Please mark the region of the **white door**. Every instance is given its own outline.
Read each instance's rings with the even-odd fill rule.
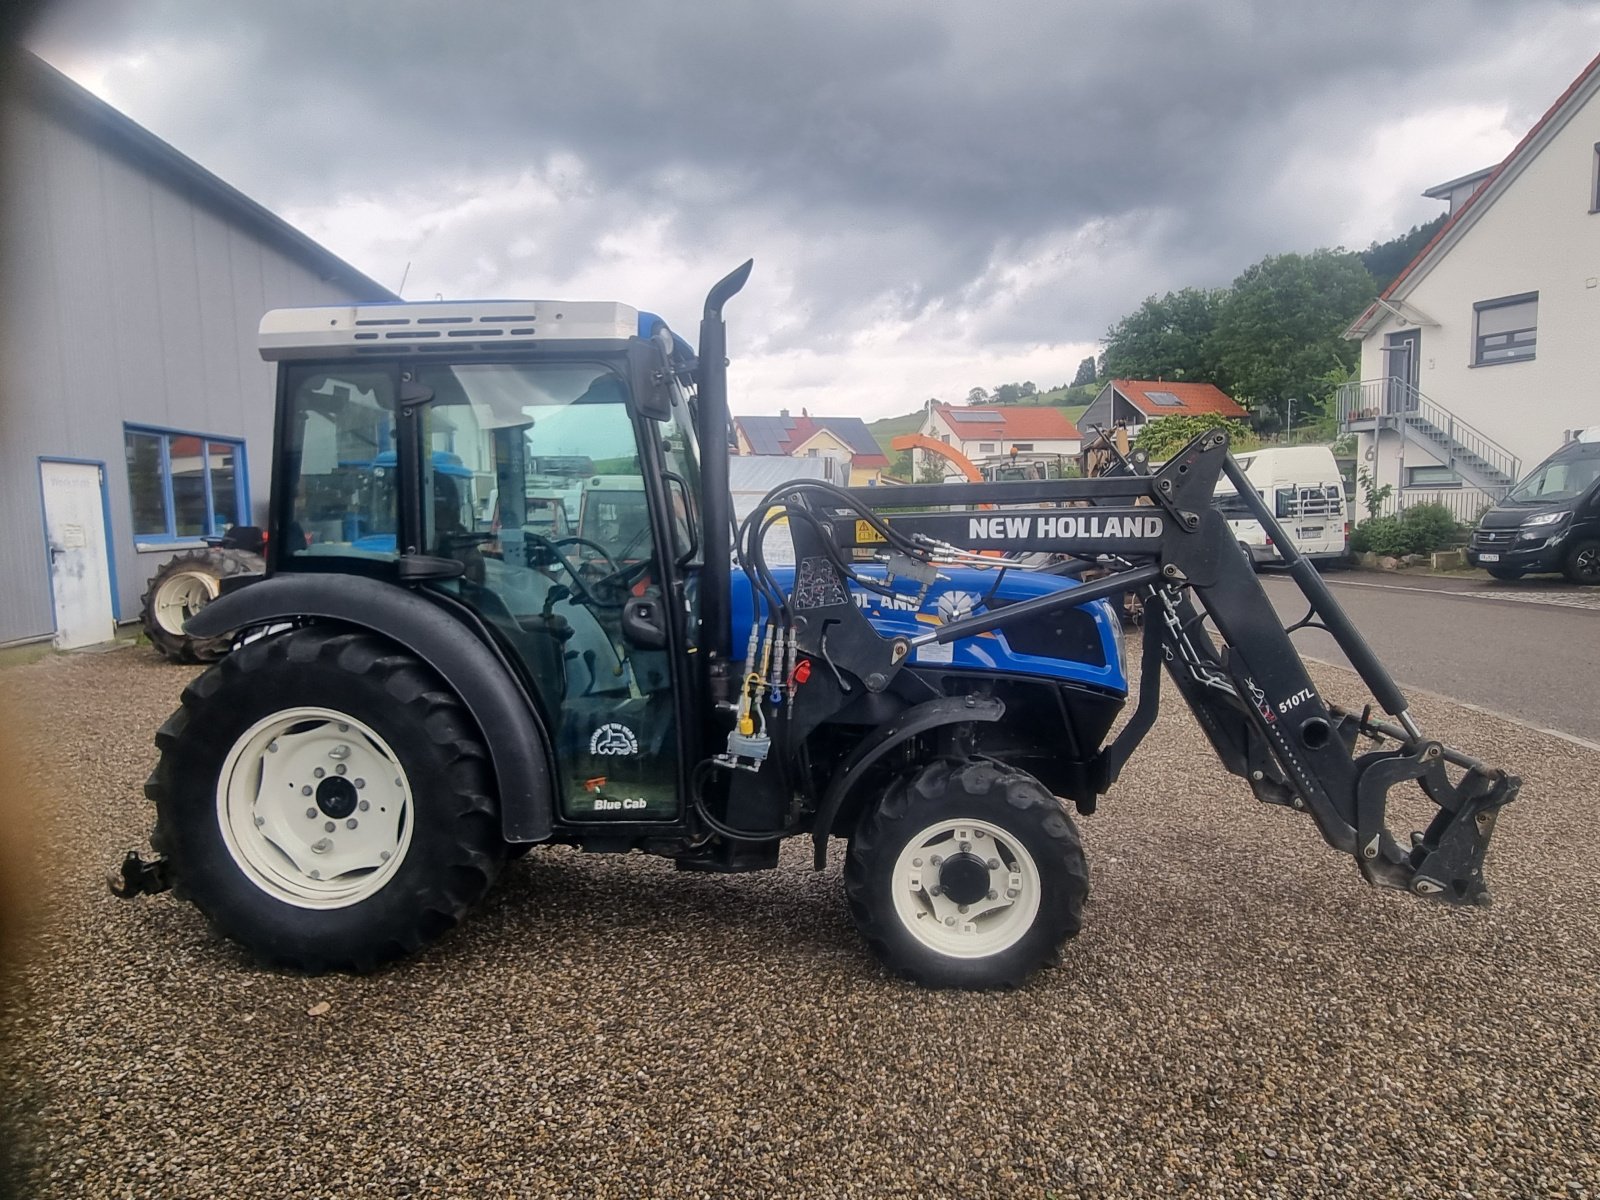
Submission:
[[[40,466],[56,630],[55,645],[61,650],[108,641],[115,637],[106,525],[104,515],[102,468],[93,464],[41,461]]]

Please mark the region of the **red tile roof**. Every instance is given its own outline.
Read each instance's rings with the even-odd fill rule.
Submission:
[[[1214,385],[1207,383],[1185,383],[1153,381],[1111,380],[1114,390],[1140,411],[1150,417],[1219,413],[1230,418],[1243,418],[1249,415],[1246,410]],[[1178,398],[1180,405],[1160,404],[1150,398],[1150,392],[1168,393]]]
[[[1076,440],[1082,438],[1078,427],[1059,409],[1046,406],[1016,406],[960,407],[937,403],[935,409],[945,418],[945,422],[962,441],[989,439],[1010,441],[1023,440]],[[952,418],[952,413],[967,414],[980,414],[989,420],[977,420],[970,417]]]
[[[1470,213],[1476,218],[1477,207],[1485,194],[1505,172],[1527,149],[1540,132],[1566,104],[1600,65],[1600,55],[1596,55],[1508,154],[1483,180],[1463,204],[1445,222],[1435,234],[1380,294],[1380,299],[1390,299],[1399,287],[1432,253],[1452,230]],[[1347,330],[1348,337],[1371,316],[1378,306],[1375,302],[1366,309]]]

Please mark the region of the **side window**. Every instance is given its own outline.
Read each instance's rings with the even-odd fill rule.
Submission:
[[[242,442],[168,431],[125,427],[125,457],[130,493],[133,531],[139,543],[185,540],[220,534],[241,521],[247,502],[243,496]]]
[[[1294,488],[1281,488],[1275,490],[1275,500],[1274,513],[1277,518],[1283,519],[1296,515],[1295,492]]]
[[[282,553],[296,557],[340,556],[392,561],[397,556],[398,500],[392,376],[386,371],[356,368],[301,368],[291,377],[283,484],[288,509]]]

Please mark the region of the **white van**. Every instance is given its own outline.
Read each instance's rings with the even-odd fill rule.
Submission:
[[[1311,559],[1342,559],[1347,555],[1349,526],[1344,484],[1330,447],[1325,446],[1272,447],[1236,456],[1249,480],[1304,556]],[[1229,480],[1223,479],[1216,491],[1214,504],[1223,512],[1238,542],[1255,564],[1278,561],[1278,553],[1259,522],[1250,517]]]

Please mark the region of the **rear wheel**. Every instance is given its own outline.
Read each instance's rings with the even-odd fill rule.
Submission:
[[[1518,570],[1500,567],[1489,567],[1484,568],[1491,577],[1500,580],[1510,581],[1520,579],[1524,573]]]
[[[1061,944],[1079,931],[1089,882],[1079,834],[1060,801],[1030,775],[988,761],[940,762],[894,784],[877,807],[865,813],[849,848],[844,883],[853,919],[877,956],[894,972],[926,986],[980,989],[1017,986],[1038,967],[1058,963]]]
[[[159,653],[175,662],[212,662],[226,654],[230,644],[228,637],[197,638],[185,633],[184,624],[219,594],[222,580],[233,575],[259,573],[265,568],[260,556],[241,550],[210,548],[178,555],[161,566],[151,579],[142,601],[141,622],[145,633]]]
[[[168,858],[175,893],[194,902],[217,929],[264,962],[307,970],[369,970],[420,948],[452,928],[486,892],[506,859],[485,752],[474,724],[453,694],[418,661],[371,635],[307,628],[247,645],[198,678],[156,738],[162,755],[146,789],[158,810],[152,845]]]
[[[1575,543],[1569,550],[1564,565],[1564,573],[1571,582],[1586,585],[1600,585],[1600,540],[1589,539]]]

